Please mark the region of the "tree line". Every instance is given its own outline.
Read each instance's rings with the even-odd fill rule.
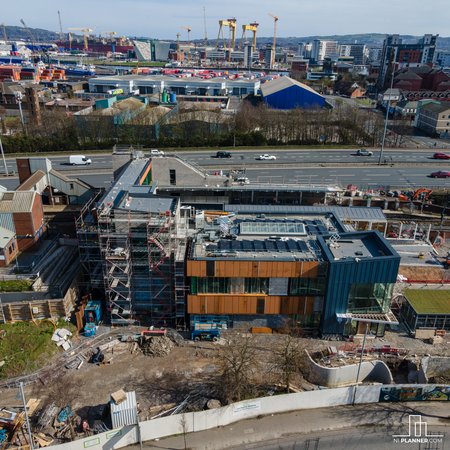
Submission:
[[[146,147],[211,147],[234,146],[295,145],[344,145],[377,146],[380,142],[383,126],[383,118],[378,114],[339,103],[332,109],[315,109],[309,110],[297,109],[286,111],[268,109],[264,104],[253,105],[245,101],[240,109],[234,113],[226,110],[196,110],[180,108],[174,114],[170,113],[166,116],[148,118],[152,113],[150,108],[125,123],[115,123],[111,116],[96,115],[80,116],[67,115],[65,112],[43,111],[40,125],[28,123],[25,129],[18,125],[5,131],[2,139],[6,153],[67,151],[111,148],[114,144],[139,145]]]

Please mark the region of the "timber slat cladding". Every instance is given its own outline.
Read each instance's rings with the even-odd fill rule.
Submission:
[[[314,307],[314,297],[304,297],[268,296],[260,295],[188,295],[188,314],[258,314],[257,308],[258,299],[264,299],[264,311],[259,314],[292,314],[309,315],[313,313]]]
[[[224,278],[234,278],[238,277],[249,278],[256,278],[285,277],[294,278],[298,277],[309,278],[316,278],[318,275],[318,268],[320,264],[318,261],[249,261],[223,260],[205,261],[189,260],[187,263],[187,276],[201,277],[212,276]],[[207,262],[209,266],[207,271]],[[214,275],[211,275],[213,269]]]

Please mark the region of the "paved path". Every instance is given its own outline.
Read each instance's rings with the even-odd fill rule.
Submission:
[[[450,448],[450,402],[420,402],[422,403],[374,404],[305,410],[241,421],[221,428],[186,435],[186,447],[183,434],[155,441],[148,441],[143,444],[143,449],[201,449],[215,450],[231,448],[242,449],[335,449],[375,450],[394,449],[427,449],[442,450]],[[393,434],[407,434],[409,415],[422,414],[422,420],[428,422],[428,433],[445,435],[439,446],[429,447],[405,444],[394,445]],[[131,446],[130,449],[137,450],[140,446]]]

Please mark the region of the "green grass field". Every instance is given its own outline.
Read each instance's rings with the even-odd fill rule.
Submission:
[[[0,292],[18,292],[31,291],[32,281],[28,280],[2,280],[4,281],[0,281]]]
[[[10,378],[33,372],[46,364],[53,355],[61,351],[51,339],[54,329],[53,323],[47,321],[43,321],[37,324],[30,322],[20,322],[12,324],[4,324],[0,325],[0,379]],[[75,328],[72,324],[62,321],[56,326],[66,328],[75,334]]]

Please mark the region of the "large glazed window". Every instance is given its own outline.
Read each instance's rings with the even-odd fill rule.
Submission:
[[[360,313],[374,313],[387,312],[389,308],[392,296],[393,287],[393,283],[375,283],[373,284],[353,284],[350,291],[347,312]]]
[[[290,295],[310,295],[319,296],[324,294],[325,288],[325,278],[294,278],[290,280]]]

